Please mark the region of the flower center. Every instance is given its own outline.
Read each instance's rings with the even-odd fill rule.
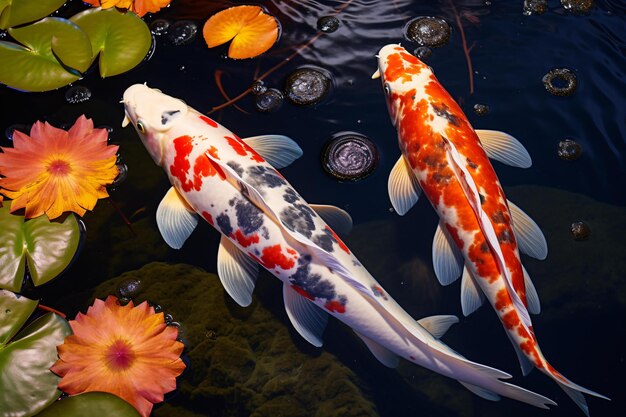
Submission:
[[[120,371],[125,370],[131,367],[135,360],[136,356],[130,344],[124,340],[118,339],[110,345],[106,350],[104,357],[106,363],[111,370],[116,371]]]
[[[53,161],[48,165],[47,170],[50,174],[57,175],[66,175],[70,173],[71,169],[70,164],[66,161],[59,159]]]

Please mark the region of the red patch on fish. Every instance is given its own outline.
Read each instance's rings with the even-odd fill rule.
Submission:
[[[202,120],[207,124],[214,128],[218,128],[218,124],[213,120],[206,116],[202,115],[200,117],[201,121]]]
[[[295,260],[284,255],[282,249],[280,245],[274,245],[263,249],[261,259],[262,264],[268,269],[272,269],[276,267],[280,267],[281,269],[286,270],[293,268],[295,264]]]
[[[238,155],[243,156],[251,155],[251,159],[256,162],[264,162],[265,160],[252,148],[248,145],[241,139],[235,135],[234,138],[227,136],[223,137],[227,140],[229,144]]]
[[[332,312],[336,312],[341,314],[345,313],[346,309],[345,310],[345,305],[336,300],[333,300],[326,302],[324,306],[328,311]]]
[[[212,216],[209,212],[205,211],[204,210],[201,214],[204,219],[211,225],[214,225],[214,222]]]
[[[187,176],[191,167],[188,158],[193,149],[193,139],[189,136],[185,135],[177,138],[173,141],[176,153],[173,163],[170,167],[170,173],[180,181],[182,189],[187,192],[191,190],[194,185],[192,181],[187,179]]]
[[[196,191],[200,190],[202,186],[202,179],[205,177],[219,175],[223,181],[226,177],[221,167],[206,155],[201,155],[195,160],[194,167],[194,177],[193,186]]]
[[[314,300],[314,297],[311,295],[309,293],[299,286],[295,285],[292,285],[293,291],[294,289],[297,293],[310,300]]]
[[[349,249],[338,236],[329,226],[326,226],[326,228],[332,236],[336,241],[339,246],[342,250],[348,254],[350,254],[350,250]]]
[[[259,235],[257,234],[252,234],[249,236],[244,235],[240,229],[239,229],[231,236],[235,239],[236,239],[239,244],[244,247],[247,247],[254,243],[258,243],[259,241]]]

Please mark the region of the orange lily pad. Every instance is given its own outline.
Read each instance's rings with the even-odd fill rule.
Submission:
[[[269,50],[277,40],[279,31],[277,19],[268,14],[259,6],[248,6],[244,5],[229,8],[217,13],[208,19],[203,28],[203,36],[209,48],[224,44],[232,39],[228,53],[229,58],[242,59],[255,57]]]

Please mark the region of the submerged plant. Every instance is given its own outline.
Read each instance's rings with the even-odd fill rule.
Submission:
[[[108,133],[106,129],[94,129],[92,120],[82,115],[68,131],[56,128],[47,123],[36,122],[31,129],[30,136],[15,130],[13,140],[14,148],[0,148],[0,176],[0,193],[13,200],[11,204],[11,213],[24,208],[26,218],[34,218],[46,214],[51,220],[60,216],[63,212],[72,211],[81,216],[88,210],[92,210],[98,199],[108,197],[106,186],[112,183],[118,174],[116,163],[117,146],[107,144]]]
[[[229,58],[238,59],[253,58],[269,50],[278,38],[279,33],[277,20],[272,16],[264,12],[261,7],[243,5],[226,9],[210,17],[204,25],[203,34],[209,48],[224,44],[232,39],[228,52]]]
[[[129,10],[141,17],[149,12],[154,13],[167,6],[170,4],[171,0],[83,0],[84,2],[96,7],[102,7],[102,9],[107,9],[115,7]]]
[[[136,306],[132,302],[122,307],[115,296],[110,296],[104,301],[97,299],[84,315],[79,313],[75,320],[69,322],[74,334],[66,338],[63,345],[58,346],[59,359],[50,370],[62,377],[58,387],[71,395],[94,391],[110,392],[128,401],[145,417],[149,415],[154,403],[163,401],[163,394],[176,389],[176,378],[186,367],[180,358],[184,345],[177,341],[178,328],[165,325],[163,313],[155,313],[154,308],[144,302]]]

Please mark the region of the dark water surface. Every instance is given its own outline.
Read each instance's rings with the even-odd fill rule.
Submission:
[[[334,204],[351,212],[356,229],[345,241],[375,277],[416,318],[437,314],[461,314],[458,283],[442,289],[433,276],[430,249],[437,219],[427,201],[421,201],[403,218],[391,212],[387,191],[387,176],[398,156],[396,133],[389,120],[380,83],[369,78],[377,67],[375,55],[383,45],[400,42],[412,51],[416,46],[402,37],[405,23],[416,16],[441,16],[452,25],[452,39],[427,59],[440,81],[461,104],[475,128],[500,129],[518,138],[530,152],[534,165],[525,171],[493,163],[508,196],[538,222],[547,238],[550,253],[545,261],[523,259],[542,299],[542,313],[532,320],[544,354],[556,368],[575,382],[613,398],[613,402],[589,399],[592,416],[626,416],[624,346],[626,338],[626,243],[626,139],[626,7],[622,1],[597,1],[589,15],[571,15],[555,0],[544,15],[523,16],[522,1],[454,1],[471,51],[475,93],[470,95],[467,67],[455,15],[449,1],[377,1],[353,0],[338,17],[341,25],[336,32],[322,35],[311,46],[265,79],[266,86],[281,89],[288,74],[301,65],[315,65],[329,70],[335,80],[332,94],[316,107],[301,108],[285,102],[279,111],[265,115],[255,110],[253,94],[237,102],[249,115],[230,107],[211,115],[242,137],[276,132],[296,139],[305,156],[281,172],[310,203]],[[102,281],[153,261],[185,262],[214,272],[218,235],[203,224],[180,252],[166,249],[156,231],[154,212],[168,185],[165,175],[153,164],[132,128],[122,129],[122,92],[131,84],[143,82],[181,99],[202,112],[222,103],[213,74],[220,69],[225,91],[232,97],[248,88],[256,77],[282,61],[317,33],[315,22],[346,2],[274,0],[262,3],[282,22],[282,35],[278,44],[263,57],[239,62],[223,59],[225,47],[209,50],[200,36],[191,45],[175,46],[158,36],[152,58],[130,73],[102,80],[95,70],[76,84],[90,88],[93,97],[83,104],[67,104],[64,90],[32,95],[0,87],[0,131],[13,124],[46,120],[57,126],[70,124],[83,112],[99,126],[113,126],[112,141],[121,145],[120,152],[129,169],[128,178],[111,195],[121,210],[136,223],[138,236],[133,237],[108,202],[100,202],[94,213],[86,215],[87,239],[82,255],[65,275],[31,294],[42,297],[45,304],[65,310],[71,316],[91,302],[91,289]],[[375,360],[344,326],[333,321],[325,335],[325,348],[358,374],[363,391],[382,416],[583,416],[550,378],[536,371],[526,378],[521,377],[514,352],[491,308],[484,307],[453,328],[443,340],[467,357],[514,374],[513,382],[554,399],[560,405],[547,412],[509,400],[493,403],[469,395],[457,384],[407,363],[398,370],[387,370]],[[357,131],[376,142],[381,155],[377,170],[363,181],[341,183],[323,172],[319,158],[325,142],[337,131]],[[177,1],[154,18],[195,20],[199,25],[224,2]],[[552,67],[571,68],[578,78],[578,90],[570,97],[555,97],[545,91],[541,79]],[[261,303],[288,326],[277,280],[265,273],[258,283]],[[583,146],[582,158],[567,162],[557,157],[558,142],[569,137]],[[587,241],[576,242],[568,230],[573,221],[586,221],[593,232]],[[489,105],[489,115],[477,117],[471,109],[477,103]],[[293,342],[306,351],[311,351],[294,333]],[[1,137],[2,147],[11,144]]]

